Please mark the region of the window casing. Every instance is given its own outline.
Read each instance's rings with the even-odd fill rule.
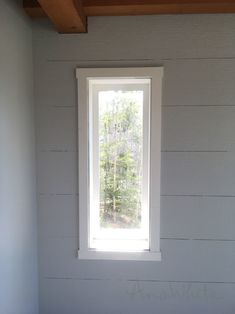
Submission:
[[[160,245],[160,163],[161,139],[161,97],[163,69],[159,67],[155,68],[77,69],[78,89],[78,116],[79,142],[78,146],[79,156],[78,176],[79,180],[79,245],[78,256],[82,259],[150,260],[161,260]],[[128,181],[124,183],[127,187],[117,199],[132,216],[115,214],[115,224],[104,209],[106,200],[110,207],[110,199],[105,198],[105,186],[104,181],[105,173],[102,169],[104,150],[112,160],[113,137],[110,128],[119,134],[124,142],[125,152],[129,149],[127,156],[132,156],[132,167],[136,172],[131,173],[131,180],[128,186]],[[131,120],[132,116],[136,117],[134,128],[136,133],[132,134],[132,128],[126,130],[117,118],[130,110],[134,110],[128,117],[127,121]],[[128,200],[124,203],[123,199],[129,195],[124,191],[132,191],[134,181],[135,202],[130,202],[130,209],[127,205]],[[104,137],[103,130],[107,118],[109,122],[108,126],[109,134]],[[138,208],[138,214],[134,220],[132,208]],[[119,162],[122,156],[119,144]],[[130,136],[130,139],[125,140],[126,136]],[[137,134],[141,140],[136,140]],[[111,136],[111,141],[105,146]],[[113,159],[110,164],[114,167]],[[120,166],[119,172],[123,170]],[[130,226],[127,221],[131,221]]]

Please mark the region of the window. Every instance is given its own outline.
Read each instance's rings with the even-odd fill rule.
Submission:
[[[161,256],[159,243],[160,233],[160,165],[161,135],[161,89],[163,68],[152,68],[83,69],[77,69],[78,88],[79,162],[79,245],[78,257],[82,259],[153,260],[160,260]]]

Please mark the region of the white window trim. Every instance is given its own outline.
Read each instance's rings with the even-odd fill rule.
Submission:
[[[79,161],[78,165],[79,191],[79,243],[78,258],[82,259],[128,260],[161,261],[160,242],[160,180],[161,158],[161,109],[162,87],[163,67],[142,67],[140,68],[76,68],[76,75],[78,82],[78,149]],[[89,95],[89,85],[88,78],[106,78],[151,79],[150,112],[150,188],[149,206],[150,232],[149,238],[150,240],[150,249],[136,252],[114,252],[89,249],[89,156],[89,107],[88,103]]]
[[[89,128],[90,134],[89,140],[90,156],[90,169],[92,169],[90,175],[90,191],[93,191],[90,196],[89,209],[91,213],[90,216],[90,236],[89,243],[91,249],[99,246],[99,251],[103,246],[103,250],[108,247],[114,251],[114,240],[115,242],[115,250],[121,249],[126,252],[147,249],[149,248],[149,171],[149,160],[150,140],[149,138],[150,132],[149,128],[150,124],[150,84],[149,79],[117,79],[100,79],[93,79],[89,80],[90,100],[89,99],[90,120],[91,124]],[[143,217],[147,218],[141,220],[142,224],[140,229],[107,229],[99,230],[99,182],[99,156],[99,152],[98,105],[98,95],[100,91],[111,90],[139,90],[144,92],[143,107],[143,144],[147,147],[143,147],[143,167],[142,188],[142,206],[145,205],[142,209]],[[144,216],[144,211],[148,213]]]

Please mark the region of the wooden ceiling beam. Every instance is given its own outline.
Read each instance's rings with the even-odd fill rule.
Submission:
[[[43,10],[50,19],[55,26],[59,33],[82,33],[87,32],[87,19],[83,9],[82,2],[81,0],[37,0]]]
[[[28,15],[34,18],[48,16],[52,21],[60,33],[73,33],[86,32],[87,28],[86,16],[108,16],[131,15],[142,15],[165,14],[179,14],[220,13],[235,13],[235,0],[82,0],[23,0],[23,6]]]
[[[133,15],[156,14],[166,14],[207,13],[235,13],[235,0],[164,0],[166,1],[160,0],[83,0],[83,10],[85,16],[110,15]],[[44,17],[47,15],[39,4],[37,0],[23,0],[23,5],[25,10],[31,18]],[[60,0],[62,3],[67,1]]]
[[[108,16],[123,15],[143,15],[166,14],[188,14],[211,13],[235,13],[235,0],[84,0],[84,11],[87,16]]]
[[[37,1],[38,0],[23,0],[23,7],[25,11],[31,18],[35,18],[46,17],[46,13],[44,12],[42,8]]]

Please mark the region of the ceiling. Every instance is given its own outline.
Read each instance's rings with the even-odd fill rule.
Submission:
[[[131,15],[143,15],[166,14],[177,14],[228,13],[235,13],[235,0],[82,0],[23,0],[23,6],[28,15],[33,18],[48,17],[55,26],[59,33],[87,33],[87,16],[108,16]]]

